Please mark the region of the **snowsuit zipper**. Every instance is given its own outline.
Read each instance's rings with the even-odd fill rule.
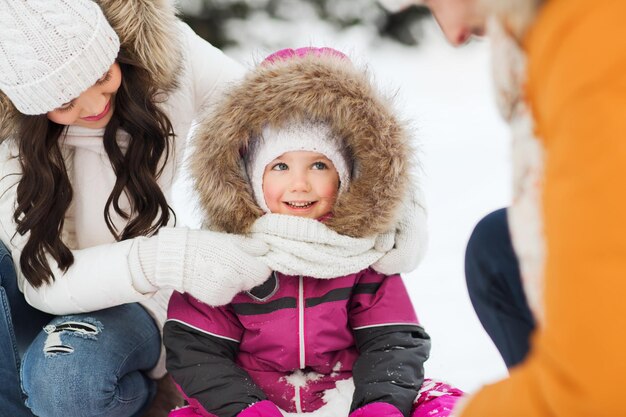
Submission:
[[[299,361],[300,369],[304,369],[306,365],[305,362],[305,351],[304,328],[304,288],[303,275],[299,275],[298,300],[298,323],[299,353]],[[302,405],[301,390],[299,386],[297,386],[295,391],[295,403],[297,413],[302,413]]]

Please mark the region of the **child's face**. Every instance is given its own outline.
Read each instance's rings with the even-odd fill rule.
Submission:
[[[334,166],[330,160],[320,153],[304,151],[287,152],[270,162],[265,168],[263,176],[263,192],[265,201],[271,213],[292,215],[310,218],[319,218],[331,212],[338,194],[339,186],[339,176]]]

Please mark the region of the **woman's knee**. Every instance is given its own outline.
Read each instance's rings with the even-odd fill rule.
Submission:
[[[22,387],[27,397],[26,403],[35,415],[42,417],[54,416],[77,417],[133,416],[146,405],[152,396],[154,383],[143,373],[135,371],[117,378],[114,373],[103,372],[90,366],[89,361],[68,362],[61,359],[62,355],[38,355],[37,359],[30,357],[22,366]]]
[[[16,280],[16,274],[14,265],[10,250],[8,248],[4,243],[5,242],[0,241],[0,286],[3,287],[6,285],[14,285],[14,281]]]
[[[485,291],[493,277],[497,275],[505,263],[517,262],[511,243],[506,213],[506,209],[500,209],[489,214],[479,221],[475,227],[468,241],[465,258],[466,281],[471,295]]]
[[[139,410],[148,400],[154,383],[144,374],[157,362],[160,345],[160,337],[158,329],[152,320],[144,317],[145,312],[139,305],[126,305],[97,312],[72,316],[56,317],[37,337],[24,356],[21,370],[23,388],[28,398],[27,403],[34,413],[43,417],[49,415],[84,416],[127,415],[122,410]]]

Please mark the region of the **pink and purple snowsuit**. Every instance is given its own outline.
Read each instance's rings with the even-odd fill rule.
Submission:
[[[274,273],[266,283],[249,292],[241,293],[228,306],[213,308],[186,294],[175,293],[171,299],[164,336],[167,353],[167,368],[199,415],[235,416],[249,405],[268,399],[287,412],[312,412],[323,405],[322,396],[325,390],[334,388],[337,381],[353,377],[355,389],[351,411],[374,402],[391,403],[406,416],[410,415],[413,405],[423,381],[423,364],[429,355],[430,340],[418,321],[404,285],[399,275],[388,276],[366,269],[358,273],[328,280],[290,276]],[[302,388],[289,383],[291,377],[298,369],[307,375],[307,383]]]
[[[461,392],[443,384],[424,384],[424,363],[430,352],[430,338],[419,324],[403,282],[398,275],[385,276],[369,268],[357,273],[328,280],[273,274],[265,284],[236,296],[229,305],[214,309],[185,294],[175,293],[171,299],[163,336],[167,352],[167,368],[192,406],[174,413],[178,417],[194,416],[243,417],[281,417],[277,406],[288,412],[307,412],[319,409],[323,403],[322,394],[351,376],[355,386],[350,411],[353,417],[446,417]],[[242,168],[242,152],[261,137],[266,126],[279,127],[290,121],[325,121],[349,151],[359,172],[350,178],[350,187],[339,195],[327,226],[337,233],[357,238],[377,235],[395,228],[401,203],[410,183],[411,151],[409,135],[393,113],[387,100],[377,93],[366,73],[357,69],[342,55],[327,50],[306,48],[277,54],[254,70],[215,107],[215,112],[198,127],[192,165],[203,211],[213,230],[246,235],[262,212],[253,195],[248,176]],[[306,383],[297,380],[301,373],[306,376]]]

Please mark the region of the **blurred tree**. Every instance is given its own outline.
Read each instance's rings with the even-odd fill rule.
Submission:
[[[297,21],[298,13],[293,11],[302,9],[313,10],[318,19],[328,22],[340,30],[356,25],[362,25],[375,28],[379,36],[388,37],[407,45],[418,45],[421,35],[421,20],[430,14],[425,7],[411,6],[396,12],[390,12],[379,4],[378,0],[178,0],[185,21],[201,36],[219,48],[236,45],[237,40],[227,32],[228,24],[231,20],[245,20],[258,13],[265,13],[270,18],[285,21]]]

